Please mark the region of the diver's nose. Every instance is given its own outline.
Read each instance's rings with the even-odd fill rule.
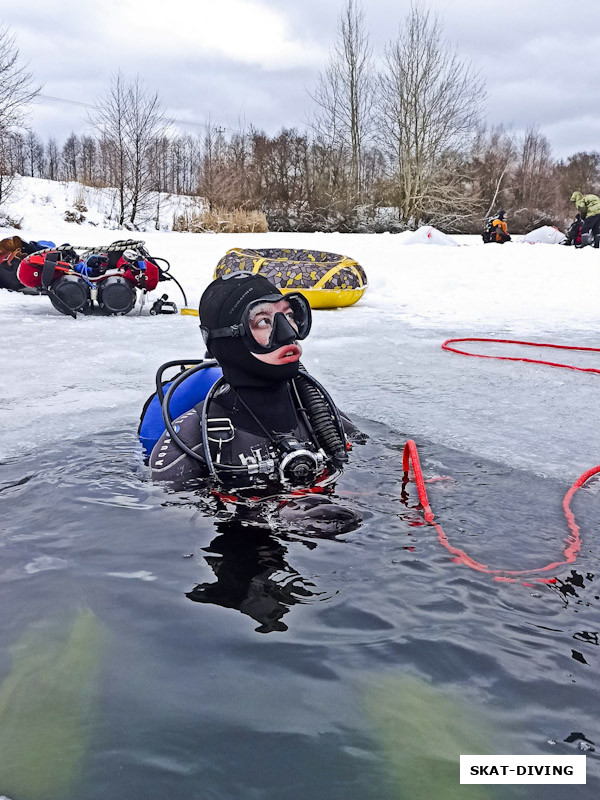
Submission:
[[[275,314],[273,322],[273,341],[281,345],[294,343],[297,338],[297,331],[290,323],[286,317],[281,311]]]

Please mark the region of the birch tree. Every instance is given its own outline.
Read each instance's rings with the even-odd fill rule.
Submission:
[[[121,73],[117,73],[112,79],[110,88],[106,95],[97,101],[92,123],[100,135],[103,153],[108,159],[110,183],[117,188],[118,208],[118,223],[122,226],[126,221],[133,227],[151,188],[152,176],[150,166],[153,143],[164,131],[164,123],[158,95],[149,93],[138,76],[128,82]]]
[[[119,72],[111,80],[111,84],[107,93],[96,102],[96,109],[90,120],[100,136],[102,152],[108,168],[108,184],[116,188],[118,205],[117,214],[118,225],[123,227],[129,203],[128,188],[129,181],[126,124],[127,89],[123,75]]]
[[[364,149],[371,130],[371,113],[373,102],[373,85],[372,52],[365,24],[365,15],[357,0],[347,0],[339,18],[337,32],[326,69],[320,75],[312,97],[318,107],[312,121],[312,125],[321,144],[328,147],[333,162],[343,161],[348,153],[350,166],[350,183],[356,199],[360,198],[363,185]]]
[[[440,20],[420,5],[414,5],[395,39],[386,48],[384,69],[380,77],[380,106],[379,127],[382,143],[392,164],[399,218],[407,224],[417,224],[439,205],[455,202],[461,192],[448,192],[445,179],[454,173],[442,167],[448,163],[449,154],[463,148],[477,125],[485,95],[483,83],[474,70],[443,37]]]
[[[131,208],[128,221],[134,226],[139,212],[144,208],[151,186],[152,176],[150,158],[154,140],[164,132],[164,119],[157,93],[151,94],[145,87],[140,78],[136,77],[130,84],[127,91],[126,101],[125,132],[131,182]]]

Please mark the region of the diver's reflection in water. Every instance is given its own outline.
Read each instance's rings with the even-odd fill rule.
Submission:
[[[301,533],[307,536],[329,538],[356,529],[362,520],[351,511],[335,504],[323,497],[307,497],[292,501],[279,509],[272,527],[248,525],[248,520],[238,517],[217,523],[219,534],[204,551],[209,554],[204,557],[216,576],[216,582],[199,584],[185,595],[195,602],[214,604],[239,610],[259,623],[256,631],[262,633],[288,630],[282,619],[294,604],[305,602],[324,593],[316,590],[315,584],[305,579],[286,562],[287,549],[281,542],[291,533]],[[313,539],[302,542],[311,549],[318,545]]]
[[[289,566],[285,559],[287,550],[277,539],[264,530],[243,527],[240,522],[231,521],[217,524],[221,532],[204,551],[209,554],[204,557],[217,578],[216,582],[199,584],[191,591],[186,593],[187,597],[196,602],[209,603],[239,610],[259,623],[258,632],[265,633],[288,630],[282,618],[294,604],[318,594],[313,583],[304,580],[300,574]]]

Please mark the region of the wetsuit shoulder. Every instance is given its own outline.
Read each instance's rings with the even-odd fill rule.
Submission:
[[[150,458],[151,476],[153,480],[167,483],[176,490],[186,488],[192,485],[197,485],[198,481],[207,477],[208,471],[204,463],[193,458],[182,450],[172,439],[169,433],[165,431],[153,449]],[[203,450],[202,445],[200,418],[196,410],[192,409],[179,417],[174,421],[178,435],[189,448],[201,455]]]

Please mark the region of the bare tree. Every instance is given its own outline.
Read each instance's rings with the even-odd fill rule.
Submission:
[[[73,131],[66,140],[63,146],[61,154],[61,158],[64,176],[67,181],[77,181],[80,171],[81,142],[77,136]]]
[[[137,216],[145,204],[152,185],[153,175],[150,165],[153,143],[164,131],[164,123],[158,95],[149,93],[138,76],[128,83],[120,72],[112,78],[109,92],[97,102],[95,117],[91,121],[101,136],[103,156],[108,159],[111,183],[116,187],[118,194],[118,224],[124,226],[126,219],[131,226],[135,226]]]
[[[514,135],[504,130],[503,126],[497,126],[490,129],[483,127],[479,128],[473,141],[471,153],[471,168],[475,193],[479,195],[481,202],[481,215],[486,219],[498,204],[506,206],[510,204],[511,180],[513,176],[517,154]]]
[[[557,198],[557,189],[553,176],[554,167],[549,140],[536,127],[530,127],[524,134],[521,140],[513,179],[514,185],[513,197],[516,208],[512,212],[513,219],[519,227],[527,230],[534,226],[553,223]]]
[[[206,126],[206,131],[202,146],[202,155],[198,172],[198,191],[207,202],[209,210],[218,207],[232,207],[231,188],[231,172],[229,168],[228,145],[223,128],[214,126],[209,120]]]
[[[150,167],[150,156],[154,140],[164,132],[164,118],[157,93],[150,94],[138,76],[130,83],[127,93],[125,134],[131,179],[131,206],[129,221],[134,226],[139,211],[143,208],[151,190],[152,173]]]
[[[573,206],[570,202],[570,197],[573,191],[578,190],[584,194],[591,193],[597,194],[600,190],[600,153],[594,152],[579,152],[558,163],[555,168],[555,176],[558,182],[561,199],[561,211],[566,218],[573,213]]]
[[[59,154],[58,146],[56,141],[52,136],[48,140],[46,147],[46,166],[47,172],[46,177],[51,180],[58,180],[60,155]]]
[[[27,105],[36,95],[41,88],[35,85],[32,73],[21,63],[18,49],[15,43],[15,38],[5,26],[0,26],[0,204],[7,198],[11,183],[11,178],[15,171],[10,166],[12,142],[16,127],[22,124]]]
[[[445,197],[440,182],[445,176],[438,169],[445,155],[466,145],[477,124],[485,94],[483,83],[478,75],[443,38],[440,20],[420,5],[414,5],[396,39],[386,49],[384,70],[380,78],[381,105],[380,126],[382,143],[393,165],[399,216],[406,224],[419,223]]]
[[[26,136],[25,142],[27,157],[27,171],[31,177],[37,176],[41,176],[43,171],[44,151],[43,145],[36,133],[32,130],[28,130]]]
[[[96,174],[97,146],[94,137],[87,135],[82,135],[80,141],[81,148],[80,157],[80,174],[77,178],[88,185],[94,185]]]
[[[371,48],[365,26],[365,15],[357,0],[347,0],[339,19],[337,33],[326,69],[320,74],[316,88],[311,95],[319,107],[311,123],[322,146],[329,149],[331,157],[338,160],[345,151],[349,151],[352,188],[356,198],[360,197],[363,183],[364,147],[370,132],[373,100],[373,82]]]
[[[108,183],[117,189],[118,206],[117,219],[119,226],[123,226],[129,203],[128,190],[129,179],[127,147],[126,122],[127,91],[124,78],[121,73],[117,73],[111,80],[111,86],[106,95],[96,102],[95,116],[89,120],[101,136],[101,148],[107,163],[108,171]]]

